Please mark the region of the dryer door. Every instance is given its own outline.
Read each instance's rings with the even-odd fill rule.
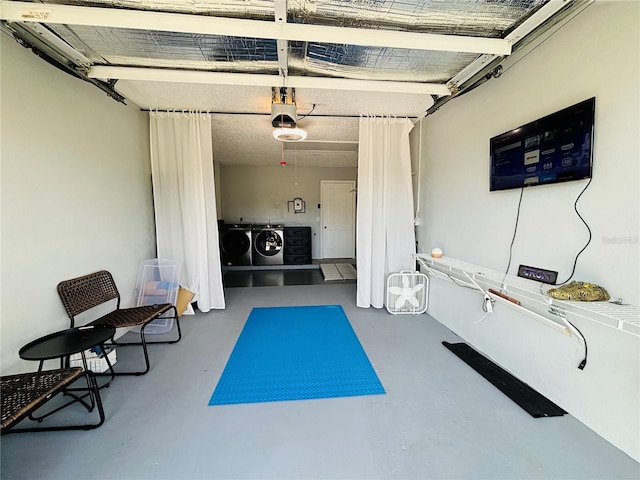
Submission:
[[[231,258],[238,258],[246,254],[250,248],[250,240],[245,231],[239,230],[228,230],[223,234],[221,244],[224,254]]]
[[[283,246],[282,237],[273,231],[267,230],[262,230],[254,237],[254,248],[260,255],[268,257],[276,255],[282,250]]]

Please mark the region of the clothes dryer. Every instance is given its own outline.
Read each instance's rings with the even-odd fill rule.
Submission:
[[[239,224],[223,224],[220,233],[220,239],[221,261],[224,266],[248,265],[252,265],[252,236],[251,225]]]
[[[252,231],[252,239],[253,265],[280,265],[284,264],[284,227],[281,225],[254,225]]]

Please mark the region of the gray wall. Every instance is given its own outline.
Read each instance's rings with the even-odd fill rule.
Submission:
[[[524,60],[512,59],[502,76],[453,101],[422,121],[421,222],[418,231],[420,250],[427,253],[434,247],[441,247],[447,256],[503,272],[507,266],[520,191],[489,192],[489,138],[595,95],[596,99],[595,149],[592,183],[579,201],[579,209],[594,234],[589,246],[579,259],[574,279],[600,284],[626,303],[639,305],[639,185],[639,44],[638,21],[640,9],[639,2],[595,2],[544,43],[528,52]],[[575,318],[575,323],[588,340],[589,362],[584,371],[576,369],[584,350],[575,337],[569,337],[501,305],[482,321],[482,297],[476,292],[442,281],[431,282],[429,313],[527,383],[541,391],[588,426],[631,455],[640,460],[640,340],[637,336],[586,318]],[[574,202],[587,181],[525,188],[510,272],[515,273],[519,264],[532,265],[559,271],[560,282],[570,275],[575,256],[587,241],[588,232],[573,210]]]
[[[312,258],[320,258],[320,211],[318,207],[320,200],[320,180],[357,180],[357,168],[296,167],[290,164],[285,167],[277,166],[236,166],[223,164],[220,168],[221,202],[221,218],[230,223],[256,223],[266,223],[270,220],[273,225],[279,223],[289,226],[312,226]],[[306,212],[296,214],[288,203],[295,197],[301,197],[306,203]]]
[[[3,373],[33,370],[38,365],[18,359],[18,348],[34,338],[67,327],[69,323],[56,292],[56,286],[59,281],[103,269],[111,270],[126,306],[130,303],[140,260],[155,257],[155,239],[150,175],[147,115],[140,112],[137,107],[118,104],[93,86],[65,74],[40,59],[2,33],[1,44],[1,114],[2,132],[1,153],[2,221],[1,344]]]

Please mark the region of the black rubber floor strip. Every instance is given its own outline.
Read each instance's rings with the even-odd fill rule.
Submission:
[[[465,343],[449,343],[443,340],[442,344],[522,408],[534,418],[561,416],[567,414],[567,412],[532,388],[491,361]]]

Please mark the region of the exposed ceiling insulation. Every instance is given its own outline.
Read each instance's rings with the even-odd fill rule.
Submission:
[[[359,114],[389,114],[417,118],[490,76],[492,71],[525,41],[586,1],[513,0],[223,0],[166,1],[162,0],[48,0],[27,2],[2,1],[3,30],[70,73],[97,86],[119,101],[132,103],[144,109],[197,109],[213,112],[215,159],[223,163],[272,164],[282,156],[281,145],[272,137],[269,117],[272,87],[295,87],[300,127],[308,129],[308,140],[318,148],[286,149],[303,165],[355,166],[357,152],[340,149],[344,142],[357,142],[357,119]]]

